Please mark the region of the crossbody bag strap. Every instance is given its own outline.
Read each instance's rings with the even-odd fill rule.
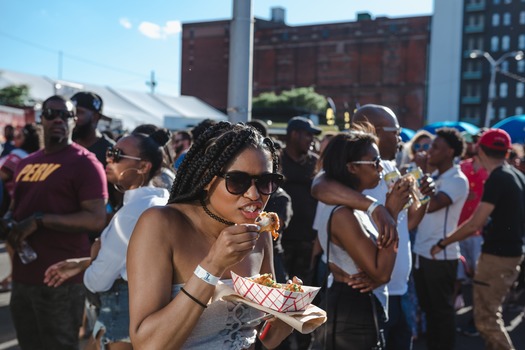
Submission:
[[[331,220],[332,222],[332,217],[335,211],[339,206],[335,206],[331,211],[327,223],[327,231],[326,229],[327,234],[326,255],[326,262],[327,266],[325,275],[323,285],[325,289],[325,310],[329,311],[328,310],[328,277],[330,273],[329,267],[330,257],[330,253],[331,231],[332,227]],[[331,340],[332,346],[330,347],[335,349],[336,319],[337,315],[335,314],[333,318],[332,329],[332,338]],[[325,334],[324,338],[325,342],[325,349],[327,348],[326,344],[328,336],[328,327],[325,327]]]
[[[372,308],[374,323],[376,331],[377,343],[376,347],[373,349],[384,349],[385,340],[384,337],[383,330],[379,328],[378,313],[375,298],[373,292],[369,292]]]

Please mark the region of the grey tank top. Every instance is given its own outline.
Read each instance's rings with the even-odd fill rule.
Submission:
[[[181,349],[196,349],[211,350],[219,349],[238,350],[250,348],[251,345],[255,343],[257,332],[255,328],[257,324],[246,326],[246,322],[262,316],[265,313],[240,303],[235,303],[221,300],[217,300],[209,304],[204,311],[195,327],[184,345]],[[176,296],[184,285],[178,284],[172,286],[172,298]],[[220,280],[231,288],[233,284],[232,280]]]

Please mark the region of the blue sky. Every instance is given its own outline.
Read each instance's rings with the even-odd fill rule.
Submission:
[[[145,1],[125,0],[0,0],[0,68],[40,75],[82,83],[89,83],[149,92],[145,83],[149,78],[151,70],[156,72],[157,92],[177,96],[180,92],[180,37],[181,23],[205,21],[231,18],[233,0],[151,0]],[[330,22],[354,21],[357,12],[369,12],[374,16],[400,17],[431,14],[433,10],[433,0],[325,0],[321,1],[303,0],[253,0],[254,16],[269,20],[271,7],[279,6],[286,8],[286,22],[290,25],[295,25]]]

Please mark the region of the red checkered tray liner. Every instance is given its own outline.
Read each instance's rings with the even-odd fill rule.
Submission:
[[[320,288],[319,287],[301,286],[305,292],[294,292],[282,289],[268,287],[254,282],[246,278],[236,275],[233,271],[231,273],[234,284],[234,290],[242,297],[279,312],[288,312],[305,310],[308,305],[313,301]]]

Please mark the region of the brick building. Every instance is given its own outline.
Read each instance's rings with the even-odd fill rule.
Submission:
[[[426,111],[427,57],[430,38],[430,16],[403,18],[372,17],[368,14],[359,14],[356,22],[331,23],[297,26],[285,25],[283,9],[277,9],[283,12],[272,12],[272,21],[256,19],[254,30],[253,96],[270,91],[278,92],[304,86],[314,86],[317,92],[333,99],[337,108],[337,117],[342,119],[345,103],[352,111],[356,104],[376,103],[390,106],[397,114],[402,126],[418,130],[423,125]],[[182,43],[181,94],[197,96],[218,109],[225,111],[227,104],[230,27],[230,20],[183,24]]]

